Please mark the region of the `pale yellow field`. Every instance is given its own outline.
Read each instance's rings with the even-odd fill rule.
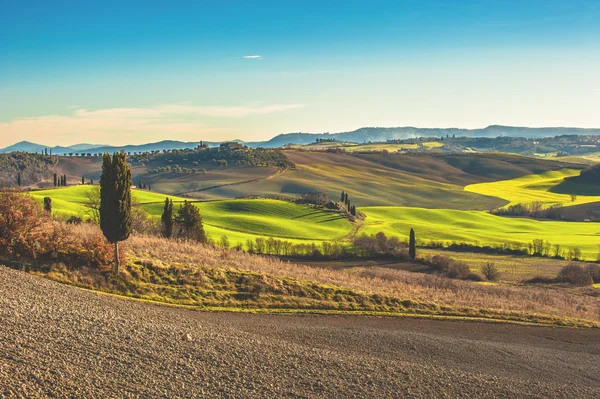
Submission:
[[[529,175],[514,179],[493,182],[473,184],[465,187],[465,191],[485,195],[492,196],[504,199],[510,202],[507,206],[519,203],[529,203],[537,201],[541,201],[545,206],[557,205],[566,206],[577,205],[600,201],[600,196],[591,196],[577,195],[574,202],[570,195],[550,192],[551,188],[561,183],[565,178],[579,175],[580,171],[573,169],[563,169],[558,171],[553,171],[537,174]]]

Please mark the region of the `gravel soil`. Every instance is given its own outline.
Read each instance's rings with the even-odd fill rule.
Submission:
[[[424,398],[478,397],[600,398],[600,331],[474,322],[417,319],[337,316],[263,315],[204,312],[144,303],[88,292],[0,266],[0,398],[108,398],[191,397],[214,398]]]

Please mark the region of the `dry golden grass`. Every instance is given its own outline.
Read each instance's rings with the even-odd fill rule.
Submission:
[[[188,242],[178,242],[155,237],[133,236],[128,242],[129,255],[143,262],[151,262],[155,266],[192,268],[197,267],[242,270],[336,286],[371,294],[395,297],[405,301],[430,304],[437,308],[439,314],[458,314],[468,316],[488,316],[536,320],[535,314],[570,319],[574,318],[600,322],[600,299],[581,289],[490,285],[483,285],[471,282],[452,280],[442,277],[382,268],[354,268],[350,270],[333,270],[294,264],[270,258],[232,251],[225,251]]]

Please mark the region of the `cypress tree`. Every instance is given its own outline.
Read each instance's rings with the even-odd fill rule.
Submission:
[[[50,197],[44,197],[43,201],[44,205],[44,210],[49,213],[51,214],[52,210],[52,201]]]
[[[345,193],[345,202],[347,205],[349,200],[348,197],[348,193]]]
[[[173,228],[174,224],[173,215],[173,205],[172,200],[166,197],[162,216],[161,217],[162,226],[163,230],[163,235],[167,238],[171,238],[173,234]]]
[[[345,194],[343,190],[341,193],[341,197],[340,202],[345,202]]]
[[[20,188],[21,185],[21,175],[20,171],[17,175],[17,183]]]
[[[138,189],[142,189],[143,188],[143,184],[141,179],[139,179],[138,184]]]
[[[104,154],[102,169],[102,174],[100,180],[100,226],[104,235],[110,243],[114,244],[115,264],[115,273],[119,273],[119,250],[118,243],[125,240],[130,236],[132,220],[131,215],[131,169],[126,160],[126,153],[122,151],[119,153],[115,152],[112,157],[107,153]]]
[[[85,185],[85,179],[83,175],[81,179],[81,184],[84,185]]]
[[[58,187],[58,177],[56,173],[55,172],[53,176],[54,180],[54,187]]]
[[[410,231],[409,242],[409,256],[413,261],[416,257],[416,246],[415,233],[413,229],[411,227]]]
[[[204,243],[208,240],[204,231],[202,218],[197,207],[186,200],[179,208],[177,214],[174,219],[177,224],[181,227],[181,231],[186,238],[195,240]]]

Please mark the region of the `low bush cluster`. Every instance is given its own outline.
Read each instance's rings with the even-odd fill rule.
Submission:
[[[478,281],[482,279],[477,275],[472,273],[468,264],[443,255],[435,255],[431,257],[422,258],[421,261],[438,272],[445,275],[450,278],[457,279],[462,279]]]
[[[3,260],[41,264],[52,262],[59,262],[72,267],[79,267],[83,266],[100,267],[110,265],[113,260],[113,251],[112,246],[104,237],[97,226],[90,224],[70,224],[54,220],[36,204],[32,198],[16,192],[6,191],[0,193],[0,256]]]
[[[557,282],[565,283],[574,285],[587,286],[591,285],[594,283],[600,283],[600,265],[596,264],[590,264],[586,266],[575,264],[570,264],[563,267],[559,272],[556,278]]]

